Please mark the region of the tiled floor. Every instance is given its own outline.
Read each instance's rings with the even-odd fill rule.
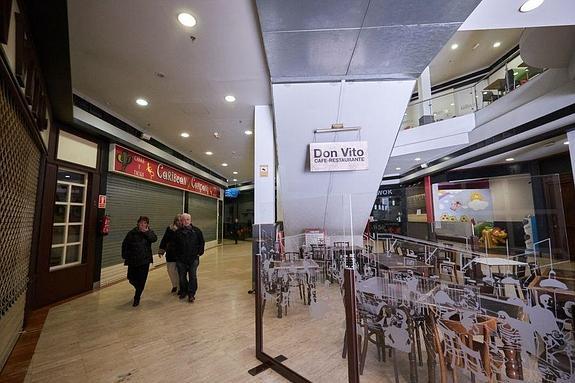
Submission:
[[[165,268],[159,268],[151,272],[139,307],[133,308],[131,304],[133,289],[126,281],[82,297],[51,309],[49,313],[26,376],[25,382],[273,382],[286,381],[270,369],[253,378],[247,371],[260,363],[255,359],[254,322],[254,296],[247,293],[251,286],[251,243],[245,242],[237,245],[232,244],[210,250],[202,257],[199,272],[199,288],[196,303],[190,304],[170,294],[170,284]]]
[[[151,272],[139,308],[131,307],[133,288],[125,281],[51,308],[26,375],[25,382],[85,382],[285,382],[282,377],[269,369],[253,378],[247,371],[260,364],[255,357],[254,296],[247,293],[251,286],[251,243],[245,242],[237,245],[231,243],[208,251],[201,259],[199,270],[199,289],[196,302],[191,304],[172,295],[166,270],[163,266]],[[289,359],[283,363],[314,382],[347,382],[347,360],[341,357],[344,329],[344,312],[339,286],[319,283],[317,290],[317,306],[305,306],[299,296],[297,287],[292,290],[287,316],[278,319],[273,296],[268,296],[263,316],[264,351],[272,356],[283,355]],[[370,345],[362,382],[394,381],[392,361],[378,362],[376,349]],[[406,354],[398,355],[399,380],[406,383],[411,375]],[[418,371],[420,381],[427,381],[426,359]]]

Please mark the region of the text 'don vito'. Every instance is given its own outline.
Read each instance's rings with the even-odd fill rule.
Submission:
[[[327,171],[341,171],[364,170],[368,170],[368,158],[367,141],[354,141],[352,142],[334,142],[310,143],[310,169],[312,172]]]

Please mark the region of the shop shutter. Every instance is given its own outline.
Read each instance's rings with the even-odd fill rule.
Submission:
[[[150,226],[158,236],[158,241],[152,245],[153,254],[156,254],[162,237],[167,226],[171,224],[175,215],[182,212],[183,206],[183,191],[176,189],[134,179],[125,176],[109,173],[107,183],[107,201],[106,214],[111,217],[110,234],[104,237],[102,260],[102,268],[122,263],[121,252],[121,244],[128,231],[135,227],[139,216],[148,216],[150,220]]]
[[[192,224],[202,230],[206,242],[217,240],[217,200],[213,198],[203,196],[191,193],[188,193],[188,211],[192,216]]]

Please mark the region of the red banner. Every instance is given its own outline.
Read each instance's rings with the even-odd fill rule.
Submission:
[[[115,144],[114,152],[114,160],[113,171],[144,180],[191,192],[216,198],[220,198],[220,187],[161,163],[151,159],[131,150]]]

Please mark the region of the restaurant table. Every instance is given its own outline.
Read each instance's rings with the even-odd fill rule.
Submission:
[[[363,258],[367,258],[370,262],[374,262],[383,269],[392,271],[409,270],[419,273],[423,276],[428,277],[433,274],[435,267],[434,265],[430,265],[411,257],[400,256],[392,253],[372,253],[370,254],[364,254]]]

